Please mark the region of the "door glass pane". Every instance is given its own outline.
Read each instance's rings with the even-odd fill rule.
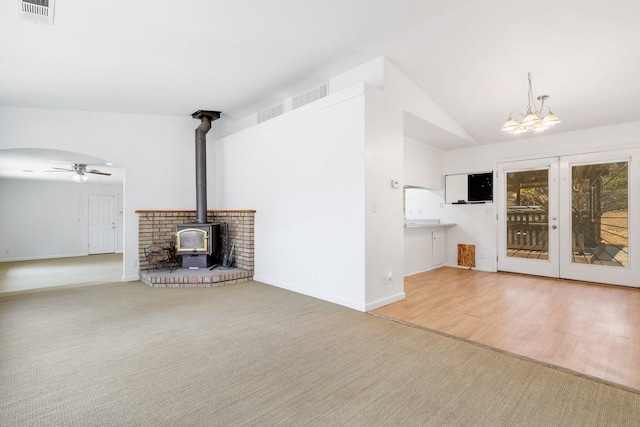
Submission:
[[[572,166],[572,262],[624,267],[628,267],[628,162],[622,162],[616,163]]]
[[[511,172],[506,174],[507,224],[507,257],[514,257],[547,260],[549,259],[549,245],[548,241],[549,233],[548,217],[549,203],[549,177],[548,169],[527,171]]]

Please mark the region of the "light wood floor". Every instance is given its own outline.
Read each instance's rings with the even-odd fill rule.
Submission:
[[[405,278],[406,299],[375,310],[374,313],[451,335],[618,384],[640,391],[640,289],[629,288],[506,273],[492,273],[445,267]]]

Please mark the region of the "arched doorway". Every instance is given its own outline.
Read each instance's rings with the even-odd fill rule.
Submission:
[[[0,149],[0,191],[5,202],[0,209],[0,272],[3,276],[0,292],[7,292],[44,287],[101,283],[121,280],[123,273],[122,255],[123,233],[122,203],[124,188],[124,169],[103,159],[80,153],[46,149]],[[89,257],[91,240],[90,233],[89,200],[96,196],[108,196],[112,199],[115,212],[113,219],[114,235],[113,250],[103,255]],[[72,180],[78,173],[75,165],[83,165],[82,174],[85,178],[79,183]]]

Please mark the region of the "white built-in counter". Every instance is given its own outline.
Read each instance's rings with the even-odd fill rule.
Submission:
[[[457,223],[444,223],[439,220],[441,219],[404,219],[404,228],[411,228],[422,227],[420,228],[429,227],[448,227],[455,226]]]

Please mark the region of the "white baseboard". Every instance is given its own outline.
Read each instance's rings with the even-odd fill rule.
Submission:
[[[408,270],[404,272],[404,277],[405,277],[425,272],[433,270],[441,267],[445,265],[438,265],[436,266],[432,266],[419,268]]]
[[[366,312],[366,308],[365,304],[359,302],[347,300],[327,294],[308,289],[303,288],[260,275],[254,275],[254,280],[260,282],[284,289],[323,300],[357,310],[357,311]]]
[[[122,280],[124,282],[136,281],[139,280],[139,275],[129,275],[127,276],[123,275]]]
[[[493,272],[497,272],[497,270],[495,269],[490,269],[475,267],[461,266],[454,264],[446,264],[447,267],[451,267],[461,269],[473,270],[478,271]]]
[[[402,300],[406,298],[405,291],[397,294],[375,301],[366,305],[366,312],[371,311],[386,305]]]
[[[88,256],[88,253],[78,253],[74,254],[63,254],[55,255],[33,256],[24,257],[8,258],[4,258],[0,259],[0,262],[28,261],[34,260],[53,259],[60,258],[79,257]]]

